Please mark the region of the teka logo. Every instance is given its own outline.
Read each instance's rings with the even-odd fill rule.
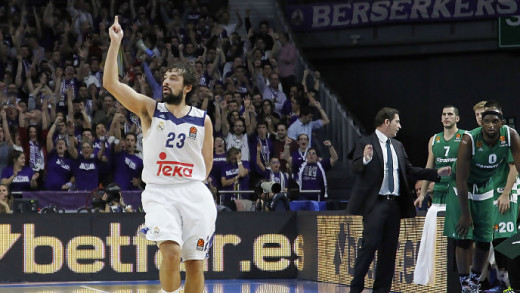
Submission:
[[[175,177],[192,177],[193,168],[194,166],[193,164],[185,163],[174,161],[166,161],[166,157],[167,157],[166,153],[162,152],[159,155],[160,160],[158,162],[157,160],[158,168],[157,176],[162,176],[160,175]]]

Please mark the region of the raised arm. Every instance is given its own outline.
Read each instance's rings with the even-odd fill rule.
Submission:
[[[111,41],[105,62],[103,80],[103,86],[125,107],[140,117],[144,133],[146,133],[151,124],[151,120],[155,107],[156,102],[152,99],[138,93],[127,85],[119,81],[118,76],[117,56],[123,36],[123,31],[118,21],[118,17],[116,16],[113,24],[109,29],[109,34]]]
[[[261,160],[261,150],[262,146],[260,142],[258,142],[256,146],[256,162],[258,166],[262,172],[265,172],[266,169]]]
[[[314,105],[319,112],[321,116],[322,124],[324,126],[330,123],[330,121],[326,113],[321,106],[321,105],[317,100],[314,104]]]
[[[54,146],[53,137],[56,127],[57,123],[61,122],[62,120],[62,118],[61,117],[57,117],[55,121],[52,125],[47,134],[46,143],[46,147],[48,152],[50,152],[53,150]]]
[[[220,107],[221,101],[221,97],[218,95],[216,95],[214,100],[215,110],[215,114],[214,121],[215,119],[214,131],[218,133],[221,129],[222,127],[221,114],[222,109]]]
[[[211,119],[206,114],[204,123],[205,133],[204,140],[202,149],[202,153],[204,160],[206,168],[206,177],[204,178],[208,178],[208,177],[212,168],[213,162],[213,147],[214,143],[213,136],[213,127],[211,121]]]
[[[0,115],[2,118],[2,126],[4,134],[5,142],[7,142],[9,146],[12,146],[13,144],[12,138],[9,130],[9,126],[7,121],[6,112],[4,108],[3,107],[0,111]]]
[[[115,144],[114,147],[114,152],[117,153],[121,152],[123,144],[121,134],[119,118],[120,113],[116,113],[111,124],[110,131],[115,138],[115,139],[119,141],[119,143]]]
[[[290,170],[292,169],[292,157],[290,153],[290,146],[293,140],[288,137],[286,137],[284,146],[284,150],[281,155],[280,158],[285,160],[287,163],[289,171]]]
[[[330,158],[330,162],[331,166],[334,166],[336,163],[338,159],[338,156],[336,151],[333,146],[329,140],[327,140],[323,142],[326,147],[328,147],[329,151]]]
[[[78,157],[78,154],[76,146],[78,145],[78,141],[76,137],[74,135],[74,123],[73,121],[69,121],[67,122],[66,123],[66,130],[68,138],[66,141],[67,141],[67,149],[69,153],[70,156],[75,159]]]

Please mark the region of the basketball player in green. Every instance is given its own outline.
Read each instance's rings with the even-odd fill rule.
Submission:
[[[428,210],[426,216],[415,269],[413,282],[421,285],[433,284],[435,272],[433,268],[435,256],[431,253],[434,249],[436,240],[436,230],[437,212],[446,210],[446,197],[448,190],[448,185],[450,177],[444,177],[434,184],[432,199],[432,205]],[[441,121],[443,125],[443,132],[438,133],[431,137],[428,144],[428,160],[425,168],[440,168],[446,166],[450,166],[456,161],[459,145],[465,131],[458,129],[457,124],[460,120],[459,112],[457,108],[451,105],[446,105],[442,111]],[[430,182],[424,179],[420,194],[413,204],[420,207],[425,197]]]
[[[490,243],[493,239],[493,225],[495,221],[495,209],[493,205],[494,188],[493,177],[501,165],[507,165],[509,152],[512,152],[516,169],[520,170],[520,137],[516,131],[503,124],[503,119],[499,102],[490,101],[485,104],[485,110],[482,114],[482,126],[471,131],[465,133],[460,144],[456,163],[453,165],[456,170],[456,190],[451,183],[447,201],[447,206],[445,228],[445,235],[456,240],[456,246],[468,250],[475,241],[476,248],[474,252],[470,275],[468,265],[470,261],[466,253],[456,253],[457,263],[462,288],[462,292],[479,292],[478,280],[488,257]]]
[[[460,120],[459,112],[457,108],[448,104],[443,109],[441,120],[444,128],[442,132],[436,134],[430,138],[428,146],[428,160],[425,168],[440,168],[446,166],[451,166],[456,161],[458,148],[465,130],[458,129],[457,124]],[[446,194],[448,190],[449,177],[442,177],[440,182],[435,183],[432,204],[438,204],[445,205],[446,201]],[[430,182],[425,180],[424,179],[420,195],[419,195],[415,202],[415,206],[421,206],[426,194]]]

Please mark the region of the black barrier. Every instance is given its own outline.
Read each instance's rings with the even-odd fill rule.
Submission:
[[[157,268],[161,258],[154,244],[137,236],[144,219],[142,213],[122,213],[94,214],[22,214],[0,215],[0,282],[75,281],[102,280],[145,280],[158,278]],[[353,275],[353,265],[362,234],[362,221],[360,216],[348,216],[341,212],[303,212],[226,212],[218,214],[215,235],[205,266],[206,279],[232,279],[297,278],[349,285]],[[437,228],[437,241],[434,260],[435,282],[430,286],[412,285],[413,273],[422,231],[424,217],[402,220],[396,263],[396,269],[392,287],[393,292],[418,292],[447,291],[447,272],[453,273],[447,266],[447,239],[442,235],[443,217],[438,217]],[[366,287],[371,288],[375,270],[372,266],[366,278]]]

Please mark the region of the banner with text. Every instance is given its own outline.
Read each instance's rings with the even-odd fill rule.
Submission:
[[[82,281],[129,280],[153,280],[158,278],[158,268],[162,258],[155,244],[136,235],[145,219],[141,213],[82,214],[24,214],[0,215],[0,282]],[[353,275],[353,267],[362,234],[362,221],[360,217],[331,212],[324,213],[308,212],[266,213],[230,212],[218,214],[216,232],[205,266],[205,276],[209,279],[227,279],[298,278],[349,285]],[[438,288],[446,288],[447,278],[447,239],[442,234],[444,218],[439,216],[437,226],[437,239],[434,259],[435,281],[432,286],[421,286],[412,284],[413,274],[423,226],[424,217],[402,220],[396,262],[396,269],[392,288],[392,292],[431,292]],[[366,278],[366,287],[372,287],[374,270],[373,264]]]
[[[0,282],[16,282],[114,280],[151,280],[158,279],[158,268],[162,257],[154,243],[136,235],[144,220],[144,214],[133,213],[94,214],[24,214],[0,215]],[[252,213],[227,213],[219,214],[217,222],[217,230],[205,265],[206,277],[212,279],[295,278],[303,263],[302,246],[296,234],[296,212],[272,214]]]
[[[321,3],[294,5],[287,5],[285,10],[286,16],[294,31],[306,31],[340,29],[354,27],[393,23],[434,22],[486,18],[494,18],[511,15],[520,14],[520,0],[374,0],[365,1],[349,1],[330,3]]]

